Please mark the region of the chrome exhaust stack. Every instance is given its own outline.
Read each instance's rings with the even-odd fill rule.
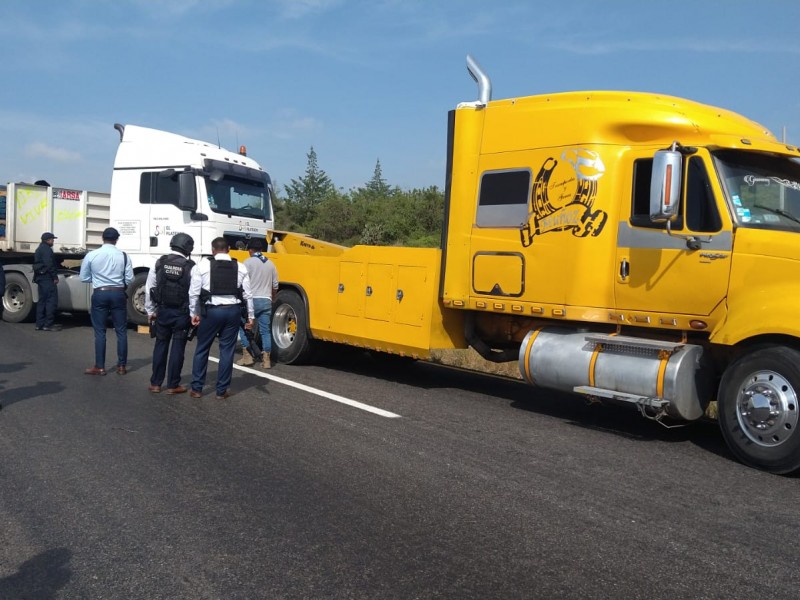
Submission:
[[[491,101],[492,91],[491,81],[488,76],[473,57],[468,54],[466,58],[467,68],[472,77],[478,85],[479,91],[479,98],[477,102],[479,104],[485,106]]]

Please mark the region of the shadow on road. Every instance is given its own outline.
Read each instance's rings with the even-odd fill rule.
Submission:
[[[16,362],[18,363],[0,364],[0,373],[14,373],[19,371],[33,363],[27,362]]]
[[[533,387],[519,380],[440,365],[348,348],[346,352],[326,353],[314,363],[318,366],[386,380],[424,389],[458,389],[506,400],[512,408],[522,411],[549,416],[566,422],[578,428],[595,430],[641,442],[691,443],[713,454],[736,461],[728,449],[715,422],[701,421],[674,428],[668,428],[642,417],[634,407],[586,402],[581,396]]]
[[[55,548],[43,552],[26,561],[19,566],[17,572],[7,577],[0,579],[0,598],[9,599],[34,598],[38,600],[48,600],[57,598],[59,590],[66,586],[72,576],[72,571],[68,564],[72,556],[71,551],[65,548]]]
[[[32,385],[6,389],[5,387],[9,380],[0,380],[0,406],[6,407],[23,400],[57,393],[62,391],[66,388],[63,383],[56,381],[45,381]]]

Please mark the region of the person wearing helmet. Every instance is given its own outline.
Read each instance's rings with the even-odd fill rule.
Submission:
[[[155,338],[152,366],[152,373],[148,390],[152,393],[160,393],[166,375],[167,378],[167,394],[171,395],[185,393],[187,388],[180,385],[181,373],[183,366],[188,333],[190,326],[189,299],[189,287],[192,269],[195,264],[189,257],[194,247],[194,239],[186,233],[178,233],[171,238],[170,243],[171,252],[159,258],[154,268],[149,271],[145,288],[145,306],[151,326],[151,333]]]

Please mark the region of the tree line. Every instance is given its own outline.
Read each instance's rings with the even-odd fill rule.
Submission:
[[[274,202],[276,229],[301,232],[323,240],[347,246],[359,244],[423,247],[435,247],[439,246],[444,210],[444,193],[435,186],[419,189],[403,190],[396,186],[390,186],[383,177],[379,158],[373,176],[365,185],[347,191],[337,190],[329,176],[319,166],[313,145],[307,155],[307,166],[303,176],[292,180],[284,188],[285,196],[281,196],[276,188]]]

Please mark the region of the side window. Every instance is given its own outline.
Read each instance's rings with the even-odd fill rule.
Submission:
[[[532,176],[529,169],[520,169],[516,170],[488,171],[483,173],[481,177],[476,221],[477,227],[519,227],[528,219],[528,201],[530,197]]]
[[[630,224],[635,226],[656,229],[666,229],[666,223],[655,223],[650,220],[650,194],[653,159],[639,159],[634,161],[632,199]],[[683,204],[681,204],[678,216],[671,225],[672,230],[683,229]]]
[[[715,202],[706,168],[701,158],[697,157],[691,157],[688,164],[686,190],[686,217],[688,228],[693,231],[702,232],[718,232],[722,226],[721,219]]]
[[[179,187],[177,177],[159,177],[159,172],[146,172],[141,174],[140,183],[140,203],[145,204],[171,204],[178,205]]]

